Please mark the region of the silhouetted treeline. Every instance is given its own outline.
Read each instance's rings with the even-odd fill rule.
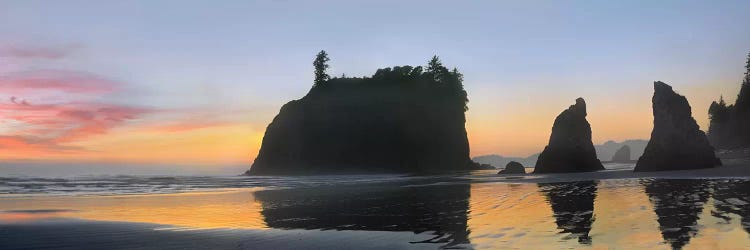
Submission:
[[[734,105],[727,105],[722,97],[718,102],[713,101],[709,109],[710,126],[708,132],[709,140],[713,146],[719,149],[730,149],[750,146],[750,54],[749,52],[745,67],[746,71],[743,80],[740,92]]]
[[[316,83],[304,98],[286,103],[267,129],[258,155],[248,174],[297,174],[375,172],[423,172],[472,169],[478,166],[469,159],[469,147],[464,123],[468,99],[462,83],[462,74],[455,69],[448,70],[435,55],[426,67],[400,66],[379,69],[370,77],[355,78],[349,77],[328,78],[325,72],[327,55],[322,51],[315,60]]]

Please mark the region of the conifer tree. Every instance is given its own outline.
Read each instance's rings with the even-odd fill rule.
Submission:
[[[315,74],[314,87],[318,87],[323,85],[326,81],[330,79],[330,77],[326,71],[330,66],[326,63],[330,60],[325,50],[321,50],[317,55],[313,63],[315,69],[314,74]]]

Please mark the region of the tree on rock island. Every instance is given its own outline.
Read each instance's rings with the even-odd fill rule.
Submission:
[[[315,69],[314,74],[315,74],[314,87],[322,86],[324,82],[330,79],[330,77],[326,71],[329,67],[327,62],[330,60],[326,51],[322,50],[317,54],[313,64]]]

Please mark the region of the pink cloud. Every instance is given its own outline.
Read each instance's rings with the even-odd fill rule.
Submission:
[[[42,138],[46,138],[53,143],[66,143],[81,140],[93,135],[104,134],[113,128],[120,126],[143,115],[155,111],[151,109],[131,107],[111,104],[93,103],[75,103],[53,104],[36,105],[25,103],[12,102],[0,104],[0,113],[4,120],[13,120],[21,124],[20,133],[38,135]]]
[[[164,109],[146,108],[120,104],[103,102],[109,94],[116,94],[122,83],[85,72],[58,70],[33,70],[0,75],[0,128],[8,132],[4,135],[0,133],[0,147],[7,152],[68,152],[86,151],[89,149],[72,146],[79,142],[85,141],[94,136],[105,135],[117,128],[125,126],[160,133],[180,133],[199,129],[236,124],[235,117],[217,116],[216,110],[202,110],[193,108],[179,109]],[[162,118],[158,120],[139,119],[158,112]]]
[[[9,131],[14,131],[9,134],[0,135],[0,147],[18,147],[44,151],[81,150],[65,144],[83,140],[91,136],[105,134],[114,128],[121,126],[144,115],[155,111],[154,109],[134,107],[126,105],[97,102],[90,100],[99,100],[102,96],[118,90],[120,83],[98,76],[83,72],[56,70],[36,70],[12,73],[0,77],[0,94],[10,95],[6,101],[0,101],[0,123]],[[24,97],[32,97],[33,101],[29,101]]]
[[[7,94],[20,94],[37,93],[40,91],[54,91],[75,94],[97,94],[106,93],[114,91],[120,83],[91,74],[83,72],[59,70],[35,70],[13,73],[8,75],[0,76],[0,92]]]
[[[22,136],[16,135],[14,136],[0,136],[0,149],[5,150],[12,150],[16,152],[23,152],[27,153],[40,152],[78,152],[89,151],[80,147],[60,145],[49,139],[39,138],[28,136]]]

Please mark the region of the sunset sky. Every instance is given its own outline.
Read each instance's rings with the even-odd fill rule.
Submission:
[[[648,139],[652,125],[651,106],[652,82],[660,79],[688,98],[701,129],[707,129],[707,106],[721,95],[733,103],[739,88],[745,59],[750,48],[750,1],[469,1],[460,3],[451,1],[161,1],[0,1],[0,161],[80,164],[125,163],[143,166],[190,165],[212,168],[232,165],[249,166],[257,153],[265,128],[284,103],[302,97],[313,84],[312,61],[318,51],[325,48],[331,57],[331,75],[363,76],[372,74],[377,68],[399,65],[423,65],[435,53],[449,66],[462,70],[470,100],[467,123],[472,156],[494,153],[510,156],[526,156],[540,151],[546,145],[554,117],[580,97],[586,98],[595,144],[609,140]]]

